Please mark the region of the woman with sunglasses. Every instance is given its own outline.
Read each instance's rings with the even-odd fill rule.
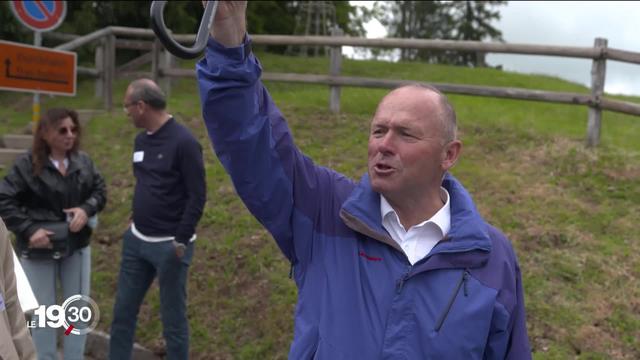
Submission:
[[[16,251],[40,305],[60,305],[58,298],[63,301],[73,295],[89,295],[90,275],[90,253],[89,240],[96,221],[96,214],[104,208],[106,201],[106,189],[104,180],[87,154],[79,151],[80,127],[77,113],[71,109],[55,108],[47,111],[38,123],[31,150],[18,157],[6,176],[0,183],[0,215],[8,227],[16,236]],[[56,329],[49,327],[31,329],[39,359],[57,359],[56,338]],[[71,335],[63,337],[64,359],[83,359],[86,335]],[[56,294],[57,288],[62,289],[62,294]]]

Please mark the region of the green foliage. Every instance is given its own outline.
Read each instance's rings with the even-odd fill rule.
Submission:
[[[247,21],[250,34],[265,34],[330,35],[330,29],[335,26],[340,27],[346,34],[356,36],[364,36],[366,32],[364,28],[364,22],[370,18],[365,8],[361,6],[353,6],[347,1],[318,1],[314,2],[302,1],[258,1],[249,3],[247,10]],[[273,45],[265,47],[267,51],[278,53],[292,53],[295,51],[292,47]],[[317,54],[323,55],[325,49],[318,49]],[[316,54],[315,52],[307,51],[307,55]],[[299,52],[303,53],[305,48],[301,48]]]
[[[500,18],[500,14],[496,7],[506,4],[506,1],[468,1],[377,1],[372,15],[387,27],[389,36],[403,38],[472,40],[479,41],[487,39],[502,40],[501,32],[490,23]],[[479,56],[474,52],[448,51],[435,51],[415,49],[402,49],[400,53],[401,60],[414,60],[418,59],[433,63],[440,63],[473,66],[484,63],[484,56]]]
[[[33,43],[33,32],[18,22],[10,9],[10,1],[3,1],[0,5],[0,27],[0,39],[14,42]]]
[[[500,19],[499,11],[494,8],[498,6],[505,5],[507,1],[470,1],[453,2],[452,5],[454,9],[454,25],[455,32],[454,39],[458,40],[475,41],[481,41],[487,39],[502,40],[501,32],[492,25],[491,22]],[[484,65],[484,54],[479,54],[476,52],[458,52],[450,54],[448,63],[469,66]]]
[[[247,20],[248,30],[250,34],[275,34],[288,35],[293,34],[295,30],[297,8],[294,1],[276,1],[271,0],[267,1],[255,1],[248,4],[247,9]],[[265,46],[265,50],[283,54],[286,50],[286,46],[278,45]],[[269,17],[264,15],[269,13]]]
[[[120,26],[150,28],[150,1],[68,1],[67,18],[58,31],[83,35],[95,31],[107,26]],[[201,1],[169,1],[165,7],[165,21],[168,27],[175,33],[195,33],[203,12]]]
[[[358,36],[364,37],[366,35],[366,31],[364,25],[370,18],[369,14],[364,6],[351,5],[349,1],[332,1],[336,9],[337,25],[345,31],[345,35]]]
[[[150,1],[68,1],[67,6],[67,15],[65,21],[56,31],[66,33],[84,35],[108,26],[121,26],[143,28],[150,28]],[[305,4],[312,3],[297,1],[251,1],[247,8],[248,31],[252,34],[279,34],[288,35],[296,33],[303,34],[306,20]],[[347,1],[327,1],[333,15],[325,18],[324,28],[329,29],[337,24],[346,34],[357,36],[365,36],[364,24],[371,16],[363,6],[353,6]],[[164,16],[167,27],[175,33],[196,33],[203,13],[202,1],[169,1],[165,7]],[[9,10],[7,1],[7,9],[0,12],[0,19],[3,25],[0,29],[0,38],[20,42],[32,42],[32,33],[18,23]],[[91,60],[92,50],[83,49],[78,51],[80,63]],[[286,46],[271,45],[264,48],[269,52],[283,53],[287,50]],[[140,54],[129,51],[120,60],[128,60]],[[56,46],[60,41],[46,40],[44,46]]]
[[[259,1],[251,2],[247,7],[247,22],[250,34],[293,34],[295,25],[295,15],[297,10],[292,1]],[[264,15],[269,13],[269,17]]]
[[[449,39],[453,30],[453,19],[448,10],[452,7],[446,3],[439,1],[386,1],[384,2],[375,2],[379,9],[376,14],[380,22],[387,27],[387,31],[390,37],[407,38],[432,39]],[[412,49],[401,49],[400,56],[400,60],[412,60],[419,59],[432,62],[442,62],[441,53],[424,50]]]

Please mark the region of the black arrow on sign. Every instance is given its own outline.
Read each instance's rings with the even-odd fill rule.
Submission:
[[[11,61],[8,57],[5,60],[5,74],[6,78],[10,78],[17,79],[34,81],[43,82],[62,84],[68,84],[68,81],[64,80],[56,80],[45,78],[30,77],[26,76],[12,75],[10,72]]]

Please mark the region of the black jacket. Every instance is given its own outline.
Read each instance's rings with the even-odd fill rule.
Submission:
[[[50,161],[46,162],[39,176],[34,176],[31,151],[18,157],[10,171],[0,183],[0,215],[9,229],[16,235],[18,254],[27,249],[29,237],[39,229],[37,222],[66,221],[66,215],[62,209],[81,207],[86,213],[90,217],[103,209],[106,203],[106,188],[104,180],[87,154],[82,152],[69,156],[69,164],[66,176],[62,175],[53,165]],[[91,232],[86,225],[79,236],[74,236],[71,243],[72,250],[78,249],[88,245]]]

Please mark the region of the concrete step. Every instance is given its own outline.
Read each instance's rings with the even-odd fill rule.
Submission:
[[[0,165],[5,167],[6,168],[11,166],[17,156],[25,152],[26,152],[26,150],[20,149],[0,149]]]
[[[2,136],[2,142],[4,148],[15,149],[27,150],[27,149],[31,148],[33,140],[33,135],[23,135],[7,134]]]
[[[85,360],[88,359],[104,360],[108,359],[110,335],[101,331],[95,330],[87,334],[87,339],[85,349]],[[137,343],[134,343],[132,354],[132,359],[141,360],[161,360],[162,358]]]

